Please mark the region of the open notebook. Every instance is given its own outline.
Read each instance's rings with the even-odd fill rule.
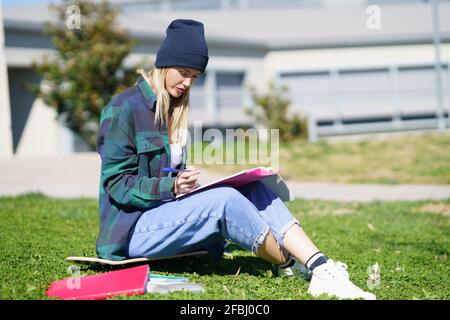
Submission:
[[[258,180],[265,184],[276,195],[283,201],[290,201],[295,199],[284,181],[278,173],[278,170],[275,170],[269,167],[257,167],[255,168],[243,170],[237,173],[200,186],[190,193],[177,195],[177,198],[181,198],[188,195],[204,190],[208,188],[223,185],[228,185],[234,187],[238,187]]]

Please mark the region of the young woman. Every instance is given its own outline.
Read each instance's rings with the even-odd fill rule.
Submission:
[[[147,73],[140,71],[142,75],[134,86],[115,96],[102,111],[100,133],[98,139],[98,151],[101,156],[100,211],[100,232],[97,242],[97,253],[99,257],[116,260],[139,257],[166,257],[206,248],[211,255],[217,258],[222,256],[225,240],[230,240],[277,266],[280,274],[311,279],[308,292],[314,296],[328,294],[343,298],[375,299],[374,295],[359,288],[350,281],[345,264],[328,259],[306,235],[298,220],[294,218],[282,201],[259,181],[237,188],[226,186],[217,187],[176,199],[176,194],[192,192],[198,185],[199,170],[192,166],[186,167],[187,120],[189,107],[189,92],[196,78],[205,71],[209,57],[202,23],[193,20],[177,19],[168,26],[165,38],[157,53],[154,69]],[[162,171],[166,167],[190,170],[174,175]]]

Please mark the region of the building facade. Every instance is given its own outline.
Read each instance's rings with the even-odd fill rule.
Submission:
[[[438,6],[439,64],[436,63],[436,46],[432,43],[437,31],[433,28],[433,9],[430,2],[418,1],[349,1],[344,5],[336,5],[337,1],[181,1],[118,1],[123,10],[119,20],[138,42],[125,62],[130,68],[142,58],[154,58],[168,24],[175,18],[192,18],[203,22],[209,47],[210,59],[207,70],[192,89],[190,122],[199,121],[206,127],[254,126],[253,120],[244,111],[245,107],[254,107],[248,88],[252,86],[263,92],[270,81],[287,86],[292,112],[299,112],[308,118],[311,140],[327,136],[374,132],[427,129],[447,130],[450,126],[448,115],[450,107],[450,1],[440,1]],[[87,150],[86,146],[56,118],[56,113],[25,89],[24,83],[41,81],[30,69],[31,62],[52,51],[51,41],[43,32],[43,22],[53,19],[46,5],[2,6],[4,35],[0,40],[0,100],[0,157],[39,156],[63,154]]]

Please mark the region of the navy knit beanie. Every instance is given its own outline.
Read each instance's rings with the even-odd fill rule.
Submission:
[[[209,59],[207,44],[204,35],[204,28],[202,23],[194,20],[184,19],[178,19],[171,22],[166,31],[166,37],[158,50],[156,57],[155,65],[157,68],[168,67],[187,67],[197,69],[204,73]]]

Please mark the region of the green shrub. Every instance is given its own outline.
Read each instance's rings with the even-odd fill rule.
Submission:
[[[246,113],[254,117],[257,123],[267,129],[279,129],[280,138],[284,141],[289,141],[299,137],[307,138],[307,122],[306,117],[301,116],[297,113],[290,113],[289,110],[290,101],[284,96],[287,91],[287,86],[278,86],[272,81],[270,81],[267,92],[261,93],[257,92],[256,88],[252,86],[250,88],[252,99],[256,107],[246,108]]]
[[[46,25],[46,33],[51,37],[55,51],[55,55],[47,55],[39,62],[33,63],[33,69],[41,76],[43,81],[40,85],[32,85],[30,89],[41,98],[48,105],[54,108],[66,126],[81,136],[90,147],[95,147],[100,113],[102,108],[106,105],[114,94],[121,91],[133,83],[136,78],[133,70],[126,70],[123,64],[124,59],[132,49],[133,42],[127,32],[119,26],[116,20],[119,11],[106,1],[98,2],[82,0],[76,2],[65,0],[61,3],[49,5],[56,14],[57,20]],[[72,28],[68,21],[75,16],[67,12],[74,3],[79,10],[79,26]]]

